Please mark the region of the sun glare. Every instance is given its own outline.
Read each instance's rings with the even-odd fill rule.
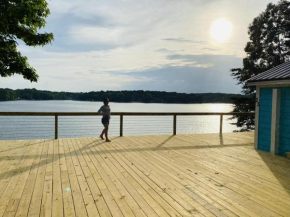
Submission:
[[[228,21],[224,19],[217,19],[219,20],[215,21],[211,28],[211,34],[212,38],[219,42],[222,42],[226,40],[230,36],[232,29],[231,23]]]
[[[223,112],[225,110],[225,106],[221,104],[212,104],[210,107],[211,111],[216,112]]]

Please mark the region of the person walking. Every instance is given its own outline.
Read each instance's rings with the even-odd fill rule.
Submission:
[[[103,115],[102,119],[102,123],[104,126],[104,128],[100,136],[101,139],[104,139],[103,135],[105,134],[106,142],[111,142],[108,138],[108,133],[110,117],[111,112],[110,108],[108,104],[109,104],[109,99],[107,98],[103,101],[104,105],[98,110],[98,113],[101,113]]]

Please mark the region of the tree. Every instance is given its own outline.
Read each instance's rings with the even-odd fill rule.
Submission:
[[[16,95],[15,91],[8,89],[0,89],[0,101],[4,101],[13,100],[17,99],[17,93]]]
[[[10,76],[15,74],[19,74],[32,82],[37,82],[38,76],[35,69],[30,66],[27,60],[27,57],[21,55],[21,54],[17,49],[17,39],[24,41],[25,44],[29,46],[45,45],[53,40],[53,33],[38,33],[38,30],[42,28],[46,25],[45,19],[50,13],[46,0],[2,0],[0,3],[0,76],[5,77]]]
[[[243,68],[237,68],[231,69],[232,75],[242,86],[242,92],[247,96],[244,98],[234,98],[234,112],[249,112],[255,110],[255,88],[246,86],[246,81],[250,78],[273,67],[290,60],[290,2],[286,0],[281,0],[276,4],[268,3],[266,10],[256,17],[249,26],[248,33],[250,37],[250,41],[246,44],[245,48],[246,56],[243,60]],[[241,127],[241,131],[248,131],[254,129],[254,117],[239,116],[234,118],[238,118],[237,126]]]

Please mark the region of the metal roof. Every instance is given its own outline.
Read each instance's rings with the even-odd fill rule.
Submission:
[[[290,62],[286,62],[281,64],[255,76],[247,80],[248,83],[253,82],[273,81],[282,80],[290,80]]]

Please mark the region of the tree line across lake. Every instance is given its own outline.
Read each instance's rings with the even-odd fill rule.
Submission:
[[[16,90],[8,89],[0,89],[0,101],[19,100],[67,100],[90,101],[102,101],[106,98],[109,98],[113,102],[131,102],[154,103],[232,103],[234,98],[241,98],[245,96],[237,94],[213,93],[189,93],[191,94],[184,93],[168,92],[135,90],[137,91],[97,91],[81,93],[65,92],[57,92],[47,91],[32,89],[20,89]]]

